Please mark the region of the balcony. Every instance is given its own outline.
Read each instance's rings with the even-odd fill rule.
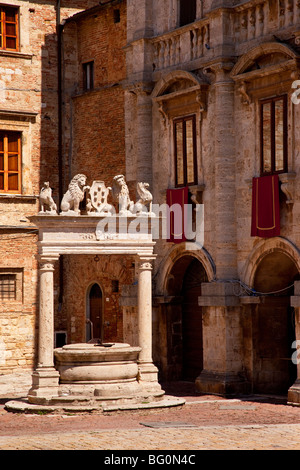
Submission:
[[[237,44],[241,44],[249,41],[273,34],[277,35],[285,30],[294,32],[294,29],[299,25],[300,17],[300,0],[279,0],[275,2],[271,2],[266,0],[253,0],[235,8],[234,23],[234,29],[233,33]]]
[[[155,72],[187,63],[206,56],[209,54],[210,44],[210,36],[209,21],[205,19],[177,29],[154,38],[152,41],[154,49],[154,70]]]

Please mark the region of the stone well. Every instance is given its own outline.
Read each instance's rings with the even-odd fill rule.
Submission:
[[[100,401],[119,402],[138,401],[146,395],[149,399],[149,393],[141,385],[138,380],[138,358],[141,348],[139,347],[133,347],[125,343],[111,343],[105,344],[81,343],[79,344],[70,344],[54,350],[55,362],[55,366],[59,373],[60,379],[59,396],[71,398],[75,396],[95,397],[95,400]],[[156,390],[156,393],[151,393],[153,399],[158,399],[162,397],[164,393],[162,390]]]

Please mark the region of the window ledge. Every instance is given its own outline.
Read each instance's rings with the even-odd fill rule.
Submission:
[[[23,201],[30,200],[35,200],[39,198],[39,196],[37,195],[28,195],[16,194],[12,194],[0,193],[0,199],[12,199],[25,200]]]
[[[4,109],[0,109],[0,117],[1,119],[6,118],[4,119],[23,120],[35,120],[38,113],[34,112],[22,111],[17,111]]]
[[[287,200],[286,199],[286,204],[293,204],[294,202],[294,182],[296,177],[296,173],[294,172],[287,172],[285,173],[279,173],[278,176],[280,183],[281,183],[280,188],[282,191],[286,196]],[[251,191],[252,188],[252,179],[251,179],[244,180],[248,186]]]
[[[3,57],[11,57],[24,59],[31,60],[33,56],[33,54],[23,53],[16,51],[12,51],[0,50],[0,56]]]
[[[196,204],[201,204],[202,202],[202,194],[205,188],[205,184],[202,184],[198,185],[194,185],[188,186],[189,191],[191,194],[191,200]]]
[[[286,196],[287,200],[286,201],[287,204],[293,204],[294,200],[294,183],[296,175],[297,174],[293,172],[290,172],[286,173],[281,173],[278,175],[280,183],[281,183],[281,189]]]

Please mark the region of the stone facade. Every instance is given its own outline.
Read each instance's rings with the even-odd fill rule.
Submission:
[[[6,61],[0,117],[2,129],[22,131],[23,156],[22,193],[17,195],[0,195],[1,233],[6,241],[14,237],[14,245],[0,245],[6,257],[0,268],[18,269],[17,279],[23,278],[23,299],[17,307],[3,303],[2,316],[0,371],[5,373],[24,365],[31,367],[33,363],[37,298],[36,234],[28,222],[19,222],[38,211],[37,196],[40,186],[50,178],[57,204],[72,177],[79,172],[87,175],[88,181],[103,180],[109,186],[115,174],[124,173],[133,196],[137,181],[148,181],[156,204],[166,204],[167,189],[176,188],[175,128],[189,118],[194,124],[195,176],[192,184],[188,184],[190,198],[204,206],[204,240],[203,248],[192,242],[170,243],[163,239],[157,240],[153,273],[153,357],[162,378],[169,380],[184,378],[195,381],[198,392],[224,394],[247,392],[289,393],[290,400],[299,403],[299,395],[296,366],[290,362],[293,341],[299,339],[299,301],[297,284],[300,270],[299,245],[299,132],[297,124],[300,108],[295,102],[295,83],[300,77],[299,67],[300,7],[297,0],[253,0],[240,2],[232,0],[197,0],[185,11],[187,3],[177,0],[130,0],[103,2],[61,2],[61,78],[59,82],[55,2],[14,2],[21,7],[22,45],[20,53],[0,53]],[[68,342],[86,341],[86,299],[92,284],[97,282],[102,289],[107,340],[137,344],[136,278],[132,266],[133,260],[116,256],[95,261],[91,254],[85,258],[68,254],[60,261],[55,280],[55,330],[66,333]],[[251,237],[252,178],[261,176],[261,102],[286,96],[286,133],[287,165],[279,174],[281,235],[270,238]],[[7,328],[8,313],[14,309],[14,330]],[[23,263],[15,256],[18,246],[25,246]],[[112,281],[120,281],[118,293],[112,293]],[[76,270],[76,292],[71,280]],[[24,244],[25,235],[31,242]]]
[[[287,288],[299,277],[299,243],[297,217],[298,209],[298,122],[299,107],[292,102],[293,83],[299,76],[299,29],[300,11],[298,2],[260,1],[197,1],[193,21],[180,25],[180,4],[184,9],[184,1],[144,1],[138,5],[144,12],[137,21],[131,21],[138,2],[128,1],[128,30],[126,107],[126,159],[128,180],[152,178],[154,200],[159,203],[166,203],[166,189],[175,187],[176,170],[174,162],[174,119],[195,115],[197,151],[197,185],[190,188],[191,194],[197,194],[198,202],[204,203],[204,245],[202,250],[185,243],[173,245],[160,240],[156,246],[158,255],[154,274],[156,307],[154,317],[157,331],[154,355],[163,376],[169,379],[182,377],[185,365],[177,352],[175,325],[183,346],[185,334],[184,323],[189,311],[187,305],[191,294],[182,288],[190,259],[197,259],[206,272],[208,282],[202,282],[198,290],[200,307],[198,320],[202,325],[202,334],[197,339],[203,362],[193,374],[200,392],[227,393],[250,390],[286,393],[297,377],[296,371],[285,372],[292,351],[284,342],[292,344],[293,334],[280,339],[279,331],[287,321],[293,323],[293,314],[283,303],[291,304],[291,292]],[[280,237],[262,239],[251,236],[252,178],[260,176],[260,100],[282,95],[287,95],[287,138],[288,158],[287,169],[279,175],[281,228]],[[270,324],[264,315],[274,315],[275,333],[280,345],[270,338]],[[262,294],[279,290],[285,298],[280,300]],[[175,293],[171,286],[173,276],[179,278]],[[190,349],[190,355],[197,355],[197,345]],[[259,337],[265,342],[263,349],[258,346]],[[253,297],[254,288],[261,293]]]

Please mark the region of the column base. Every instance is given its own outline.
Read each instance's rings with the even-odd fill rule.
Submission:
[[[210,394],[224,396],[228,396],[242,394],[246,394],[250,392],[250,384],[243,378],[233,373],[228,373],[212,371],[203,370],[200,375],[196,379],[195,384],[197,392],[205,394]]]
[[[159,390],[161,390],[161,386],[158,382],[158,370],[156,366],[152,363],[139,363],[138,368],[138,381],[140,385],[152,391]]]
[[[31,403],[41,403],[43,400],[43,398],[48,398],[51,396],[58,396],[59,380],[60,375],[58,371],[52,367],[46,368],[38,368],[33,372],[32,377],[32,386],[28,394],[28,401]]]
[[[300,406],[300,379],[297,379],[295,383],[289,388],[288,393],[287,404],[296,406]]]

